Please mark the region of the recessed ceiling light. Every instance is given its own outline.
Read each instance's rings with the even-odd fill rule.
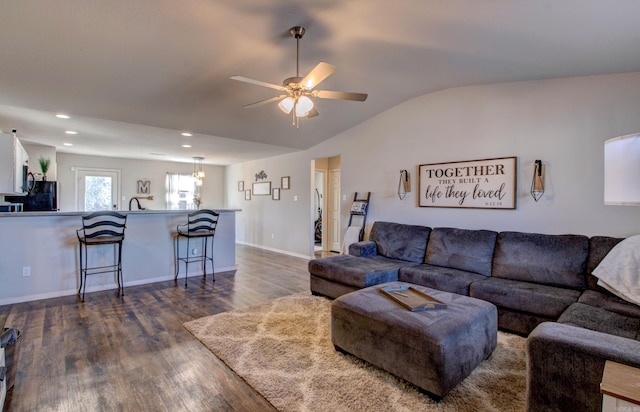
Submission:
[[[65,114],[59,113],[60,114],[56,114],[56,117],[63,119],[68,119],[71,117]]]
[[[186,132],[182,132],[181,135],[185,137],[192,137],[193,135],[192,133]]]
[[[192,146],[193,145],[183,144],[182,147],[185,148],[191,148]]]
[[[65,142],[62,144],[65,146],[69,146],[67,147],[73,146],[73,143]]]
[[[76,131],[69,130],[65,131],[66,134],[75,135],[79,133]]]

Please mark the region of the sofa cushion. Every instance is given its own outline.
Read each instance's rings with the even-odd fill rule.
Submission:
[[[398,280],[428,287],[452,293],[469,296],[469,285],[473,282],[489,279],[486,276],[475,273],[449,268],[425,264],[422,265],[402,268],[399,271]]]
[[[471,230],[451,228],[434,228],[431,232],[426,253],[425,263],[445,267],[481,274],[487,276],[491,276],[492,260],[498,232],[483,230]]]
[[[360,257],[348,255],[339,255],[309,261],[308,267],[310,274],[331,281],[361,288],[392,281],[398,281],[398,269],[404,266],[413,265],[413,263],[399,260],[394,260],[378,256],[374,257]]]
[[[597,285],[598,278],[591,274],[593,271],[614,246],[625,238],[618,238],[603,236],[594,236],[589,239],[589,252],[587,266],[587,287],[590,289],[600,291],[605,291],[605,289]],[[607,291],[608,294],[611,293]]]
[[[610,311],[626,316],[630,316],[640,318],[640,306],[634,304],[626,301],[605,291],[606,292],[601,292],[590,290],[585,290],[579,298],[578,302]]]
[[[586,285],[585,278],[586,265],[589,248],[589,238],[581,235],[551,235],[515,232],[501,232],[498,237],[493,262],[492,277],[516,280],[541,284],[579,289],[584,289]]]
[[[623,315],[599,308],[581,303],[574,303],[566,310],[558,320],[558,323],[569,324],[596,331],[636,340],[640,340],[640,318]]]
[[[377,254],[383,256],[390,258],[417,263],[423,263],[429,236],[431,229],[428,227],[386,222],[374,222],[368,239],[377,243]]]
[[[361,241],[359,242],[353,243],[349,245],[349,254],[355,256],[368,257],[377,256],[377,246],[375,242],[369,241]]]
[[[576,290],[507,279],[489,278],[482,281],[471,283],[469,296],[482,299],[501,307],[556,319],[572,304],[580,298],[580,292]]]

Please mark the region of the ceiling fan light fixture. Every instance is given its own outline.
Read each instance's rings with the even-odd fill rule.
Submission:
[[[301,117],[306,117],[314,106],[313,102],[309,97],[305,96],[300,96],[297,101],[296,108],[296,116]]]
[[[281,110],[285,113],[287,114],[291,113],[295,103],[295,100],[291,97],[287,97],[281,101],[278,105]]]
[[[287,78],[283,81],[282,86],[236,75],[230,77],[231,79],[277,90],[281,92],[280,96],[276,96],[243,106],[245,108],[252,108],[277,101],[281,111],[291,116],[293,126],[299,128],[299,118],[304,117],[312,118],[318,116],[318,112],[315,108],[312,98],[357,101],[366,101],[367,95],[362,93],[342,92],[337,91],[317,90],[317,86],[336,71],[336,67],[326,62],[320,62],[304,77],[300,77],[299,70],[300,40],[305,33],[305,29],[299,25],[290,29],[290,33],[296,41],[296,76]]]

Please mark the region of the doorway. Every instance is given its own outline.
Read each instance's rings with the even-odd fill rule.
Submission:
[[[340,249],[340,182],[341,164],[340,156],[331,157],[314,159],[312,164],[313,184],[312,205],[313,209],[312,218],[313,237],[312,242],[314,253],[317,257],[328,254],[332,252],[339,253]]]
[[[76,192],[77,196],[76,209],[79,211],[95,211],[120,210],[120,170],[110,169],[76,168]]]

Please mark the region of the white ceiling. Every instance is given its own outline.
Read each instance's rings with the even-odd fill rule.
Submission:
[[[7,133],[15,128],[24,142],[51,145],[63,152],[190,162],[193,156],[205,156],[205,163],[222,165],[306,149],[412,97],[451,87],[546,78],[640,71],[640,0],[309,0],[132,0],[0,0],[0,129]],[[301,76],[322,60],[337,66],[337,71],[320,85],[322,89],[369,93],[367,102],[316,101],[320,116],[302,120],[300,130],[291,126],[291,118],[279,111],[275,103],[247,110],[241,106],[279,94],[274,90],[229,80],[234,74],[278,84],[295,74],[295,41],[287,31],[297,24],[308,29],[300,44]],[[64,121],[53,116],[60,111],[72,117]],[[180,136],[182,130],[195,133],[190,139]],[[67,129],[78,130],[78,136],[65,135]],[[192,149],[181,148],[182,143],[192,144]],[[72,142],[75,146],[65,147],[62,142]]]

